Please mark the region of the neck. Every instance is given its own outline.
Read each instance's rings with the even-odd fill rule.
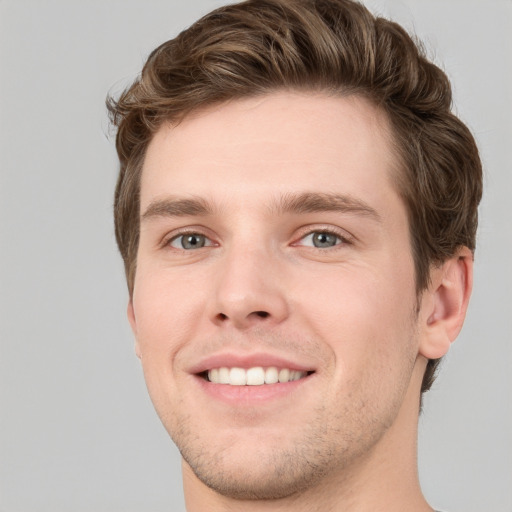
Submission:
[[[419,483],[417,465],[417,437],[419,402],[419,385],[412,385],[421,381],[424,369],[423,361],[418,360],[412,377],[410,386],[396,420],[370,452],[359,458],[348,470],[328,476],[315,486],[288,497],[277,500],[267,500],[241,501],[220,495],[203,484],[194,474],[187,463],[183,461],[183,480],[187,512],[226,512],[236,510],[247,512],[341,512],[362,512],[406,510],[413,510],[417,512],[432,512],[421,491]]]

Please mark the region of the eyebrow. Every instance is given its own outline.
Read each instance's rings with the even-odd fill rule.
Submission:
[[[301,214],[321,212],[336,212],[361,215],[368,217],[380,222],[381,218],[377,211],[365,202],[359,199],[346,195],[327,193],[306,192],[298,194],[287,194],[280,198],[272,208],[272,212],[281,213],[294,213]]]
[[[188,199],[182,198],[173,198],[171,197],[152,201],[141,216],[142,221],[143,220],[156,217],[172,217],[195,216],[207,216],[213,214],[213,208],[208,201],[201,198],[192,198]]]
[[[300,214],[323,212],[335,212],[362,215],[380,222],[381,218],[377,211],[362,200],[346,195],[328,193],[305,192],[297,194],[288,193],[270,203],[270,213],[275,215],[291,213]],[[196,216],[203,217],[211,215],[216,210],[210,202],[202,198],[181,198],[170,197],[152,201],[141,216],[142,220],[158,217],[173,217]]]

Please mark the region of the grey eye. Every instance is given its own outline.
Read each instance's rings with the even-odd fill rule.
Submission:
[[[171,246],[175,248],[189,250],[198,249],[208,245],[208,240],[206,236],[199,234],[192,233],[188,234],[181,235],[173,239],[170,243]]]
[[[321,233],[314,233],[312,239],[314,247],[322,248],[331,247],[336,245],[339,239],[337,236],[329,233],[325,233],[319,232]]]
[[[333,247],[337,245],[342,242],[342,239],[338,236],[332,233],[318,231],[320,232],[313,232],[309,234],[302,239],[302,245],[307,246],[312,246],[318,248],[328,248]]]

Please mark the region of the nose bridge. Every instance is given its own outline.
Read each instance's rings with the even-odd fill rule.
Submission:
[[[231,324],[239,328],[244,328],[264,321],[268,323],[277,323],[283,320],[288,314],[288,309],[283,282],[283,276],[280,272],[279,258],[275,251],[263,244],[253,243],[235,244],[227,249],[221,260],[219,271],[216,277],[216,287],[215,308],[213,312],[214,321]]]

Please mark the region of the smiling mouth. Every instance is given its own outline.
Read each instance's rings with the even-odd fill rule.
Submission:
[[[224,384],[234,386],[259,386],[272,384],[285,383],[300,380],[305,378],[315,372],[311,371],[304,371],[285,368],[269,367],[253,367],[246,369],[238,367],[218,367],[201,373],[204,379],[214,384]]]

